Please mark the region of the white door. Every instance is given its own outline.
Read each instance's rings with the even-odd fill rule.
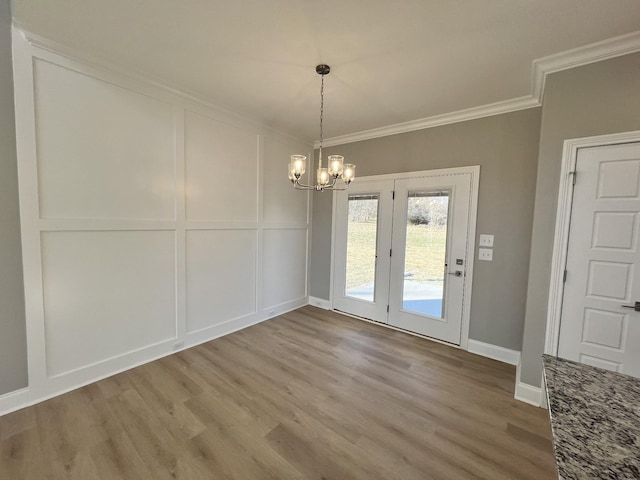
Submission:
[[[392,239],[391,274],[389,305],[389,324],[455,344],[460,344],[464,289],[466,276],[468,227],[471,178],[470,173],[395,180],[394,225]]]
[[[558,352],[559,356],[584,363],[640,377],[640,312],[630,307],[640,300],[640,249],[638,243],[640,220],[640,142],[579,149],[577,156],[575,184],[573,198]]]
[[[469,236],[470,197],[472,177],[471,173],[425,175],[408,178],[368,181],[362,178],[348,190],[337,193],[335,207],[335,236],[333,306],[338,310],[388,324],[458,345],[461,341],[461,329],[468,257],[473,248]]]
[[[394,180],[378,181],[368,181],[360,179],[346,190],[338,192],[336,197],[335,222],[335,265],[333,305],[336,309],[365,318],[387,323],[388,290],[390,258]]]

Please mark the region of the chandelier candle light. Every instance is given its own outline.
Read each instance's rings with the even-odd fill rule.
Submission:
[[[305,185],[300,182],[301,176],[305,173],[307,156],[301,155],[291,155],[291,159],[288,169],[289,178],[296,189],[323,191],[326,190],[345,190],[355,177],[355,164],[343,164],[344,156],[336,155],[328,155],[328,167],[322,167],[323,124],[324,96],[324,76],[330,73],[330,67],[324,64],[316,65],[316,71],[321,77],[320,127],[319,158],[316,181],[316,185]],[[337,178],[342,178],[345,186],[336,186]]]

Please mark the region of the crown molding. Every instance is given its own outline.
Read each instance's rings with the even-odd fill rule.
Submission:
[[[640,51],[640,31],[630,33],[537,59],[532,62],[532,91],[530,95],[453,112],[354,133],[325,139],[322,144],[326,147],[334,146],[419,130],[511,112],[541,106],[543,100],[546,77],[549,74],[601,61]],[[319,148],[319,142],[315,141],[314,148]]]
[[[537,107],[542,104],[547,74],[553,73],[605,60],[640,51],[640,30],[634,32],[533,60],[532,65],[532,91],[530,95],[447,113],[329,138],[322,141],[325,147],[334,146],[414,131]],[[14,21],[13,26],[19,30],[25,40],[32,46],[103,69],[109,70],[152,85],[170,93],[206,106],[211,109],[277,135],[304,143],[308,143],[301,139],[258,122],[225,108],[207,101],[203,95],[175,87],[163,79],[156,79],[125,69],[118,65],[88,56],[77,50],[66,47],[29,32]],[[315,141],[314,148],[319,148],[319,142]]]
[[[630,33],[616,37],[537,59],[533,61],[533,90],[532,95],[542,103],[546,77],[549,74],[605,60],[640,51],[640,31]]]
[[[448,113],[382,127],[330,138],[323,140],[323,147],[333,146],[414,131],[491,116],[540,106],[539,102],[532,96],[521,97]],[[319,141],[314,142],[314,148],[319,148]]]

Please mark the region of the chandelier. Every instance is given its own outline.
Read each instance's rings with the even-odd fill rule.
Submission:
[[[289,178],[296,189],[321,191],[328,190],[345,190],[355,177],[355,164],[343,164],[344,157],[339,155],[328,155],[328,167],[322,167],[323,125],[324,95],[324,76],[330,73],[330,67],[324,64],[316,65],[316,73],[321,74],[320,107],[320,130],[319,153],[318,167],[316,181],[316,185],[306,185],[300,182],[301,177],[305,173],[307,156],[301,155],[291,155],[291,160],[288,167],[288,172]],[[344,186],[335,185],[339,177],[343,180]]]

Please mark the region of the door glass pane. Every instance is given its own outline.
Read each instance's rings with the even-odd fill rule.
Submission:
[[[445,191],[431,192],[410,193],[408,197],[405,256],[403,299],[403,309],[439,318],[444,318],[443,298],[445,279],[445,271],[447,236],[447,227],[449,203],[449,192]]]
[[[346,265],[346,282],[345,295],[373,302],[375,289],[376,255],[378,211],[379,195],[349,195],[348,200],[347,252]]]

